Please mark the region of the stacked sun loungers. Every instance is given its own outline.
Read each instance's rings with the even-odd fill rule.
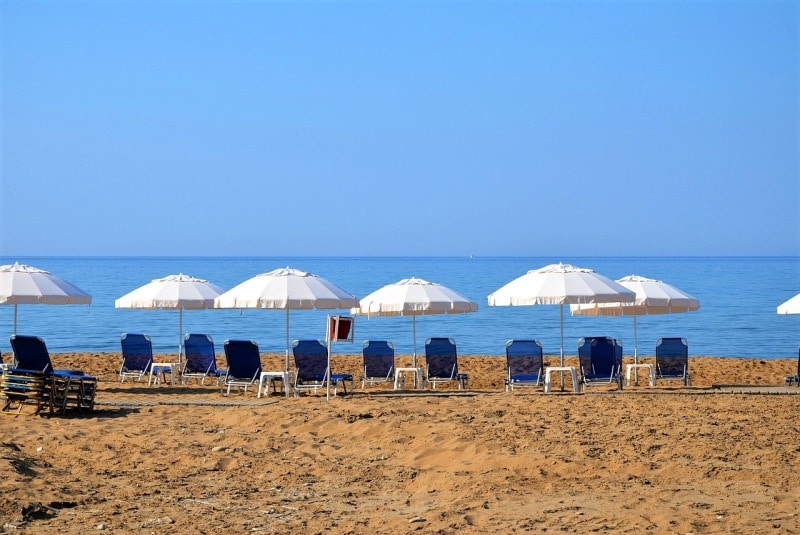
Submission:
[[[8,368],[0,381],[0,389],[6,398],[2,408],[3,412],[15,410],[19,414],[27,403],[34,406],[34,414],[45,410],[51,414],[57,414],[61,415],[71,408],[83,411],[93,411],[97,382],[97,378],[74,371],[57,371],[49,373],[15,368]]]
[[[86,374],[80,370],[71,370],[53,369],[44,341],[38,337],[14,335],[11,340],[15,356],[15,365],[7,368],[0,381],[0,391],[6,397],[1,410],[6,411],[15,410],[19,414],[25,405],[34,405],[34,414],[46,410],[51,414],[63,414],[70,408],[82,411],[93,411],[98,378]]]

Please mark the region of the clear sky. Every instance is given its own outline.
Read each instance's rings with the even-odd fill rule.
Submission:
[[[0,5],[2,155],[0,190],[0,255],[482,255],[800,255],[800,18],[798,1],[440,1],[69,1],[3,0]]]

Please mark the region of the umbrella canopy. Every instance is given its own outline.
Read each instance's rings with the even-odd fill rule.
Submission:
[[[777,314],[800,314],[800,294],[798,294],[793,297],[777,307]]]
[[[254,308],[286,310],[286,369],[289,369],[289,350],[290,346],[289,335],[289,311],[301,309],[338,309],[355,307],[359,304],[357,298],[326,280],[314,274],[289,267],[285,267],[252,277],[227,291],[215,299],[215,308]]]
[[[215,299],[223,292],[222,288],[206,280],[182,274],[177,274],[157,279],[126,294],[115,301],[116,308],[172,309],[202,309],[213,308]]]
[[[635,295],[632,291],[590,269],[560,263],[545,266],[539,269],[530,271],[505,285],[488,296],[488,305],[493,306],[521,306],[546,304],[560,306],[560,324],[561,340],[560,357],[561,367],[564,364],[563,321],[563,305],[568,304],[615,302],[633,303]]]
[[[372,316],[383,316],[412,315],[413,348],[413,357],[414,367],[416,367],[417,356],[416,349],[416,316],[426,314],[465,313],[474,312],[478,309],[477,304],[457,292],[439,284],[416,278],[407,278],[385,286],[375,291],[361,299],[358,307],[351,309],[351,313]]]
[[[206,309],[214,307],[214,300],[224,291],[220,287],[206,280],[182,274],[155,279],[115,300],[115,308],[152,309],[162,309],[179,310],[179,369],[180,367],[183,344],[182,309]]]
[[[699,300],[660,280],[643,277],[636,275],[630,275],[617,280],[616,282],[635,293],[635,299],[633,303],[606,303],[578,304],[570,305],[571,314],[603,316],[634,315],[634,362],[638,363],[638,344],[636,328],[636,315],[679,313],[698,310],[700,306]]]
[[[92,300],[91,296],[70,283],[46,271],[23,264],[15,263],[11,265],[0,266],[0,304],[14,304],[14,334],[16,334],[17,326],[17,304],[90,304]]]

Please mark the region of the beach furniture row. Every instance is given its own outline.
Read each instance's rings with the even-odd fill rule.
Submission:
[[[688,364],[688,342],[683,338],[661,338],[656,342],[655,363],[636,362],[627,365],[623,382],[622,365],[623,346],[620,340],[609,337],[586,337],[578,340],[578,367],[568,366],[544,366],[542,346],[538,340],[509,340],[506,346],[507,377],[505,382],[507,391],[513,391],[515,387],[542,387],[546,393],[551,390],[553,372],[570,373],[574,390],[578,392],[584,387],[616,385],[621,390],[624,384],[630,384],[631,372],[641,369],[647,370],[649,386],[655,386],[657,379],[664,381],[679,380],[687,386],[691,385]],[[563,377],[561,383],[563,388]]]
[[[127,379],[138,381],[147,379],[149,385],[168,381],[174,385],[177,377],[184,384],[193,378],[204,384],[207,379],[215,381],[228,395],[233,387],[246,391],[249,387],[257,386],[259,398],[265,385],[277,390],[277,384],[281,382],[286,396],[304,391],[317,391],[330,385],[336,395],[340,387],[346,395],[348,382],[352,391],[355,381],[354,375],[349,373],[336,373],[330,368],[329,347],[321,340],[295,340],[291,347],[295,368],[278,371],[266,371],[262,368],[258,343],[250,340],[226,340],[223,345],[227,368],[217,368],[214,342],[210,336],[203,334],[186,334],[184,339],[185,357],[182,363],[155,362],[150,338],[147,334],[125,333],[121,337],[122,361],[119,374],[122,383]],[[426,385],[434,390],[437,384],[455,382],[460,390],[468,388],[468,374],[458,372],[457,348],[452,338],[430,338],[426,343],[426,368],[414,367],[401,368],[395,366],[394,345],[389,341],[366,340],[363,345],[364,366],[361,381],[363,387],[384,382],[393,382],[396,388],[404,386],[406,372],[413,373],[415,389]]]
[[[321,340],[294,340],[291,350],[295,366],[290,370],[288,358],[284,370],[267,371],[262,366],[258,344],[250,340],[226,340],[223,345],[227,368],[217,368],[214,343],[210,336],[203,334],[186,334],[184,338],[185,358],[180,364],[155,361],[149,335],[125,333],[121,338],[123,362],[119,373],[121,379],[147,380],[149,385],[168,380],[174,386],[176,379],[185,384],[193,378],[203,384],[208,380],[215,382],[228,395],[233,388],[245,391],[250,387],[256,387],[259,398],[270,385],[274,391],[282,390],[287,396],[305,391],[316,392],[329,386],[337,393],[353,390],[356,377],[351,373],[337,373],[331,366],[328,346]],[[655,361],[651,363],[637,361],[627,365],[623,376],[622,341],[610,337],[582,337],[578,343],[578,366],[544,366],[542,344],[536,339],[510,339],[506,345],[506,391],[527,387],[543,388],[545,392],[551,391],[553,377],[559,373],[563,390],[564,374],[571,376],[574,391],[578,392],[587,387],[616,385],[620,389],[631,381],[631,372],[647,371],[649,386],[655,386],[657,380],[667,381],[678,380],[690,386],[688,363],[688,342],[682,338],[662,338],[657,341]],[[362,389],[384,383],[389,384],[395,389],[436,389],[437,385],[451,383],[461,390],[469,389],[469,375],[459,370],[456,341],[447,337],[433,337],[425,341],[425,366],[417,365],[416,355],[412,366],[402,367],[397,365],[393,343],[388,340],[365,340],[362,346],[362,366],[360,380]]]

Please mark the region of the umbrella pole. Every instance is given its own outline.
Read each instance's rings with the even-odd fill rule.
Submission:
[[[179,338],[178,369],[178,373],[180,373],[182,369],[181,363],[182,363],[183,344],[182,335],[182,308],[179,308]]]
[[[413,367],[417,368],[416,335],[416,315],[412,315],[412,322],[413,344]],[[416,381],[416,375],[415,378]]]
[[[16,335],[17,333],[17,306],[18,306],[15,302],[14,309],[14,329],[13,334]]]
[[[638,350],[637,327],[637,318],[636,313],[634,308],[633,320],[634,326],[634,365],[638,364]],[[634,366],[635,378],[635,382],[638,386],[638,367]]]
[[[564,368],[564,341],[563,318],[563,302],[560,306],[560,335],[561,339],[560,356],[560,366]],[[561,390],[564,391],[564,373],[562,370],[560,373]]]
[[[327,369],[326,376],[327,374],[326,383],[326,400],[330,401],[330,393],[331,371],[331,347],[332,343],[330,333],[327,333]],[[326,323],[326,330],[328,329],[328,325]]]
[[[289,324],[290,320],[289,315],[289,309],[287,306],[286,313],[286,319],[285,348],[285,369],[284,371],[288,372],[289,368],[289,340],[290,336],[289,331]]]

